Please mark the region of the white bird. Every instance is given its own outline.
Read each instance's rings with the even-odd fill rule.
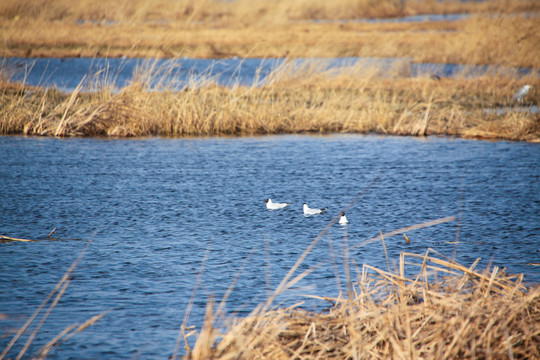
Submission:
[[[273,210],[277,209],[281,209],[291,204],[289,203],[273,203],[271,199],[269,198],[264,201],[266,204],[267,209]]]
[[[521,88],[513,95],[512,100],[515,101],[522,102],[525,96],[526,96],[530,89],[530,85],[526,85]]]
[[[342,211],[341,213],[341,217],[339,221],[340,226],[341,225],[345,225],[348,224],[348,220],[346,216],[345,217],[345,212]]]
[[[327,210],[327,208],[319,209],[315,209],[309,208],[307,204],[305,202],[303,205],[303,211],[304,215],[314,215],[319,214]]]

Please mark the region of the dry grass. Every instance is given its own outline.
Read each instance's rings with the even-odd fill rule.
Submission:
[[[537,45],[540,41],[540,18],[524,19],[517,17],[497,16],[489,19],[482,17],[475,18],[471,21],[465,23],[461,33],[456,39],[456,45],[448,52],[462,54],[456,58],[448,58],[449,62],[458,61],[466,57],[471,63],[482,64],[498,63],[503,64],[514,64],[518,66],[527,66],[526,64],[539,67],[532,58],[539,58],[540,50]],[[520,59],[519,61],[513,59]]]
[[[395,17],[419,14],[450,13],[520,12],[537,10],[539,5],[526,1],[509,1],[505,0],[477,3],[455,2],[451,1],[441,2],[433,0],[414,0],[410,1],[396,0],[375,1],[371,0],[338,0],[330,3],[323,0],[300,0],[293,2],[282,0],[277,0],[270,2],[262,0],[248,0],[224,1],[204,0],[200,1],[190,0],[159,0],[155,1],[141,0],[114,2],[103,0],[79,0],[75,1],[61,0],[4,0],[0,5],[0,17],[6,19],[58,21],[88,20],[94,21],[137,22],[168,20],[183,23],[195,23],[207,21],[224,25],[240,22],[244,24],[267,22],[281,22],[293,19],[302,20],[325,19],[348,19],[378,17]]]
[[[224,334],[214,327],[215,316],[210,302],[204,324],[193,349],[188,349],[188,359],[424,359],[540,359],[540,286],[529,290],[522,283],[522,278],[509,275],[497,267],[481,272],[474,270],[476,264],[466,267],[428,251],[425,255],[402,253],[399,268],[396,273],[366,266],[360,271],[348,299],[323,298],[335,304],[327,311],[318,313],[304,311],[295,307],[280,309],[259,308],[246,318],[232,320]],[[405,276],[412,271],[418,275]]]
[[[539,31],[540,23],[537,17],[507,14],[511,12],[539,11],[540,3],[532,1],[454,2],[388,0],[384,1],[362,0],[318,1],[260,1],[256,0],[212,1],[135,0],[112,3],[104,0],[54,1],[6,0],[0,3],[0,32],[2,36],[1,54],[5,56],[102,57],[151,57],[170,58],[182,56],[212,58],[235,56],[244,57],[330,57],[357,56],[408,57],[420,62],[483,64],[497,64],[527,67],[540,67]],[[399,16],[421,13],[423,9],[426,13],[442,13],[465,12],[478,15],[464,20],[411,23],[314,22],[313,19],[360,18],[374,16]]]
[[[428,77],[407,78],[407,64],[402,64],[389,71],[361,64],[337,70],[327,70],[319,63],[313,62],[300,66],[286,63],[271,74],[263,86],[220,87],[210,78],[194,81],[179,91],[170,82],[171,67],[157,69],[154,62],[139,71],[139,75],[131,85],[117,91],[110,87],[87,88],[82,85],[69,95],[53,89],[33,89],[7,82],[0,84],[0,133],[53,136],[186,136],[243,135],[294,133],[328,133],[335,132],[416,135],[442,134],[459,136],[534,141],[540,140],[540,114],[516,110],[516,104],[510,101],[514,91],[525,83],[531,84],[533,89],[540,89],[540,80],[533,76],[517,81],[512,76],[491,75],[480,78],[455,77],[433,80]],[[525,99],[524,106],[540,103],[540,92],[532,90]],[[499,114],[495,111],[487,112],[486,108],[496,109],[500,107],[508,107],[510,111]],[[89,84],[102,83],[97,79],[88,79]]]

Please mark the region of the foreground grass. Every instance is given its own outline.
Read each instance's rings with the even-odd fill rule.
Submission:
[[[477,272],[474,265],[466,267],[438,256],[432,256],[428,251],[425,256],[407,253],[401,255],[399,270],[392,272],[366,266],[357,274],[358,280],[354,282],[346,299],[323,299],[334,303],[328,311],[317,313],[304,311],[295,307],[283,309],[272,309],[262,305],[247,318],[233,320],[222,334],[214,325],[216,319],[211,302],[208,307],[205,322],[193,349],[188,347],[187,359],[416,359],[540,359],[540,286],[529,290],[523,285],[521,277],[513,277],[496,267],[489,271]],[[416,275],[411,277],[405,276],[410,267],[414,267]]]
[[[477,78],[458,77],[438,79],[407,77],[407,66],[384,71],[362,64],[337,71],[312,63],[299,67],[286,63],[272,74],[263,86],[218,87],[211,79],[201,80],[178,91],[167,84],[169,71],[156,69],[150,65],[130,86],[120,89],[104,86],[98,88],[78,87],[71,95],[52,89],[29,88],[7,82],[0,83],[0,133],[51,136],[173,136],[254,135],[293,133],[373,133],[420,136],[427,135],[448,135],[466,137],[540,141],[540,114],[528,112],[528,107],[539,103],[540,80],[533,75],[518,81],[513,76],[493,75]],[[532,85],[532,90],[521,104],[511,101],[512,94],[525,83]]]
[[[243,57],[341,57],[350,56],[407,57],[419,62],[474,64],[493,64],[540,68],[540,34],[538,17],[525,15],[524,12],[539,12],[540,2],[534,1],[438,2],[433,0],[423,1],[372,0],[307,1],[263,1],[255,0],[211,1],[139,0],[114,3],[104,0],[51,1],[19,0],[5,0],[0,3],[0,32],[2,36],[1,56],[50,57],[150,57],[169,58],[186,56],[202,58]],[[463,20],[410,23],[382,23],[315,21],[413,15],[420,13],[437,14],[468,13],[472,16]]]

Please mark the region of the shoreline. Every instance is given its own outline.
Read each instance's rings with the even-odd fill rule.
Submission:
[[[452,139],[457,140],[461,139],[466,140],[489,141],[494,142],[503,141],[521,143],[532,143],[530,144],[540,143],[540,138],[528,139],[523,140],[506,138],[497,136],[477,135],[459,136],[461,135],[439,133],[433,134],[418,135],[385,133],[372,131],[373,132],[303,132],[287,133],[289,132],[266,134],[267,133],[253,134],[246,134],[232,135],[228,134],[188,135],[182,136],[158,134],[156,135],[122,136],[93,135],[85,136],[54,136],[34,134],[14,133],[6,134],[0,133],[1,137],[41,138],[70,139],[86,139],[109,140],[138,140],[161,139],[182,139],[193,140],[216,139],[232,139],[289,136],[327,137],[338,136],[354,136],[379,137],[383,138],[388,137],[407,137],[420,139],[439,138]]]

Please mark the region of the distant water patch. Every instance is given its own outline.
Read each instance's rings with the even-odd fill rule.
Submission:
[[[160,86],[165,86],[170,90],[181,90],[186,87],[199,86],[204,83],[213,83],[223,86],[257,86],[265,83],[271,73],[286,63],[300,68],[310,62],[325,70],[347,71],[348,67],[362,67],[375,69],[381,77],[450,77],[459,76],[474,77],[492,74],[502,74],[519,77],[530,74],[533,70],[526,68],[517,68],[489,65],[474,65],[418,63],[406,58],[345,57],[328,59],[306,58],[293,59],[275,58],[270,59],[256,58],[199,59],[192,58],[160,59],[103,58],[6,58],[1,65],[5,73],[11,76],[10,80],[33,86],[54,87],[67,92],[73,91],[81,82],[87,90],[94,90],[106,86],[117,88],[122,88],[136,81],[145,83],[158,90]]]

